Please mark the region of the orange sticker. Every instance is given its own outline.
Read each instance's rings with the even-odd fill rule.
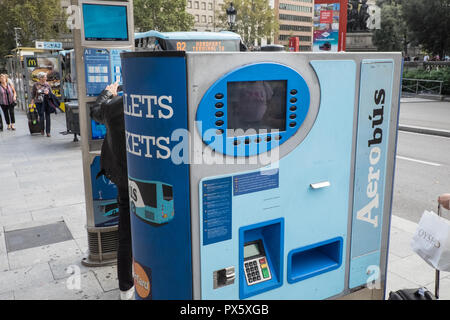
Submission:
[[[133,260],[134,269],[133,274],[135,289],[138,295],[143,299],[147,298],[149,295],[151,291],[151,285],[149,279],[149,278],[143,267],[139,265],[136,261]]]

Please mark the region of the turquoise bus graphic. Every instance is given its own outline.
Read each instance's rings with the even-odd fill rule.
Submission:
[[[144,221],[153,224],[161,225],[170,222],[174,217],[174,207],[173,186],[159,181],[146,181],[129,178],[130,209],[132,213]]]
[[[113,217],[118,216],[119,212],[119,210],[117,200],[112,200],[109,202],[102,203],[102,206],[101,204],[100,209],[104,217]]]

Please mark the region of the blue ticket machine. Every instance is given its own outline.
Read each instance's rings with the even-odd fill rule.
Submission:
[[[379,299],[384,297],[397,127],[402,60],[400,53],[323,53],[319,54],[274,52],[245,53],[137,52],[122,54],[127,151],[136,292],[139,299],[301,299],[356,298]]]

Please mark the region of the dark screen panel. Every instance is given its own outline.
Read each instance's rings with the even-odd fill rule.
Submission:
[[[82,4],[83,13],[85,40],[90,41],[128,41],[129,37],[128,32],[127,7],[125,6],[104,5],[96,4]]]
[[[287,80],[271,80],[269,81],[255,81],[233,82],[228,82],[227,87],[227,129],[237,130],[241,129],[245,131],[253,129],[257,131],[266,129],[269,133],[271,130],[286,131],[286,102]]]

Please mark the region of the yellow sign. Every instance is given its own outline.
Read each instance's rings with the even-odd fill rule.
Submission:
[[[225,51],[225,48],[221,41],[191,41],[185,42],[187,41],[177,41],[176,44],[176,50],[178,51],[182,51],[205,52],[221,52]]]
[[[30,68],[37,67],[37,59],[34,57],[27,57],[26,59],[27,67]]]
[[[196,41],[194,47],[193,45],[192,51],[201,52],[210,51],[217,52],[224,51],[224,47],[220,41]]]

